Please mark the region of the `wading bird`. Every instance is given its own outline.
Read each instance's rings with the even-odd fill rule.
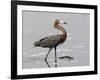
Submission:
[[[49,48],[49,50],[45,58],[46,64],[47,62],[48,67],[50,67],[50,66],[47,61],[47,58],[49,54],[53,47],[55,50],[55,67],[57,67],[57,60],[56,47],[60,44],[64,43],[67,37],[67,33],[65,29],[60,25],[63,24],[68,24],[66,22],[59,20],[55,20],[54,23],[54,28],[55,28],[61,31],[62,33],[63,34],[52,35],[44,38],[34,43],[34,46],[37,47]]]

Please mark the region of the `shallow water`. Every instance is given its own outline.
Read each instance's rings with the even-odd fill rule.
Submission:
[[[89,31],[89,14],[82,14],[62,13],[54,13],[36,12],[30,12],[27,11],[23,12],[23,57],[23,64],[22,64],[24,69],[27,68],[48,68],[47,64],[46,64],[45,60],[44,60],[47,54],[48,50],[47,48],[35,47],[34,49],[34,42],[40,40],[40,39],[45,37],[49,35],[57,34],[60,32],[55,29],[53,29],[53,23],[55,19],[62,19],[67,22],[70,26],[66,25],[62,25],[66,30],[68,32],[68,36],[66,40],[63,44],[58,46],[57,49],[57,66],[60,67],[64,67],[81,66],[85,66],[89,65],[89,55],[90,57],[89,50]],[[54,50],[53,48],[48,57],[48,62],[51,67],[55,67],[55,57]],[[70,56],[74,58],[74,59],[69,61],[64,59],[60,59],[58,58],[62,56]]]

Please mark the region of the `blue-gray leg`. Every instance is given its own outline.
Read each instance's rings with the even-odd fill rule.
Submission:
[[[54,47],[55,51],[55,67],[57,67],[57,56],[56,51],[56,47]]]
[[[49,54],[52,49],[53,48],[50,48],[45,58],[45,61],[48,67],[50,68],[50,66],[48,62],[47,63],[47,58]]]

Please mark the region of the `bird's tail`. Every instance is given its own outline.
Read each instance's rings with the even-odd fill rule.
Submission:
[[[38,41],[34,43],[34,45],[35,47],[40,45]]]
[[[36,42],[34,43],[32,48],[36,48],[35,47],[40,45],[38,44],[40,43]]]

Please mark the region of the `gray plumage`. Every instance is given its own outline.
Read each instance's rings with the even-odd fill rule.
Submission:
[[[44,38],[34,43],[35,47],[36,46],[47,48],[51,48],[55,47],[59,45],[61,41],[61,35],[60,34],[58,35],[54,35],[47,37]]]

